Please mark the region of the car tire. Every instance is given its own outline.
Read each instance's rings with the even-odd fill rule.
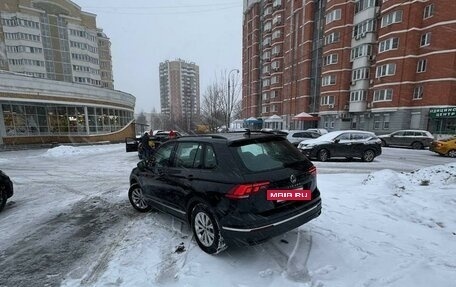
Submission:
[[[385,140],[381,139],[381,146],[383,147],[387,147],[388,146]]]
[[[420,142],[413,142],[411,146],[412,146],[413,149],[423,149],[424,147],[424,145]]]
[[[455,158],[456,156],[456,150],[451,150],[449,151],[448,151],[447,155],[452,158]]]
[[[317,156],[318,160],[323,162],[327,161],[330,157],[329,152],[327,149],[322,149],[318,151]]]
[[[6,204],[7,198],[7,194],[5,189],[4,186],[0,186],[0,213],[3,210]]]
[[[152,210],[152,206],[148,203],[146,202],[143,194],[142,189],[139,184],[132,184],[130,188],[128,193],[128,197],[131,204],[137,211],[142,212],[148,212]]]
[[[220,230],[220,226],[214,214],[211,210],[206,204],[202,203],[197,203],[191,211],[191,225],[194,236],[197,243],[200,248],[205,252],[209,254],[216,254],[226,249],[226,245],[225,244]]]
[[[372,162],[374,160],[375,156],[375,154],[373,150],[367,149],[369,150],[364,151],[362,156],[362,160],[365,162]]]

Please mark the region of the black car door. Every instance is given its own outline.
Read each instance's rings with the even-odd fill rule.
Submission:
[[[330,150],[331,156],[332,157],[345,157],[350,156],[351,152],[351,146],[352,144],[350,138],[350,133],[343,133],[341,134],[335,138],[334,143],[330,146],[332,146],[332,150]]]
[[[198,168],[201,162],[202,146],[196,142],[182,142],[178,143],[171,163],[163,174],[162,181],[166,183],[166,188],[160,188],[155,191],[157,198],[164,206],[168,212],[184,219],[186,214],[186,200],[187,196],[193,189],[192,182],[197,176]]]
[[[165,200],[162,198],[160,196],[161,191],[165,191],[172,188],[172,183],[168,181],[167,174],[171,167],[174,151],[176,144],[174,143],[169,143],[158,148],[153,157],[153,162],[148,169],[141,171],[139,177],[141,186],[143,190],[145,196],[151,201],[154,206],[159,209],[163,209],[167,205]],[[165,210],[166,212],[169,210]]]

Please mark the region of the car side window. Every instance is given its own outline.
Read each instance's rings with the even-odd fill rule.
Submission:
[[[404,136],[404,132],[400,131],[401,132],[396,132],[391,135],[393,136]]]
[[[351,136],[351,140],[359,140],[357,141],[367,139],[368,135],[367,134],[359,133],[352,133]]]
[[[175,144],[168,144],[158,149],[154,155],[156,167],[169,167],[171,164],[171,160],[172,152],[175,146]]]
[[[201,161],[201,146],[199,143],[191,142],[183,142],[178,144],[178,147],[176,152],[175,161],[175,166],[179,168],[194,168],[199,166]]]
[[[425,133],[420,132],[415,132],[415,136],[422,137],[426,136],[423,134]]]
[[[350,133],[344,133],[340,135],[335,138],[342,141],[343,140],[350,140]]]
[[[208,145],[206,145],[205,148],[205,154],[204,163],[203,167],[206,169],[214,169],[217,165],[216,155],[212,146]]]
[[[415,136],[415,132],[411,131],[406,131],[405,133],[404,131],[404,136]]]

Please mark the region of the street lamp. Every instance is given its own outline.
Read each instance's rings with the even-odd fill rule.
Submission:
[[[232,69],[228,74],[228,92],[227,117],[227,122],[226,129],[229,130],[232,108],[231,106],[234,105],[234,85],[233,88],[233,95],[230,94],[230,86],[231,88],[230,79],[231,73],[235,71],[238,73],[239,73],[239,69]]]

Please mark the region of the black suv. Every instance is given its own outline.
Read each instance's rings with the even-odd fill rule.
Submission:
[[[320,193],[316,184],[316,169],[313,164],[284,138],[276,135],[246,132],[248,133],[233,133],[195,137],[184,137],[166,142],[158,148],[150,162],[142,161],[131,171],[130,180],[129,199],[134,208],[143,213],[154,208],[170,214],[190,224],[197,242],[201,249],[209,254],[218,253],[231,244],[255,244],[298,227],[320,215],[321,211]],[[303,201],[283,201],[267,199],[267,190],[311,190],[311,200]]]
[[[1,212],[6,204],[7,199],[13,196],[13,184],[9,177],[2,171],[0,169],[0,212]]]

